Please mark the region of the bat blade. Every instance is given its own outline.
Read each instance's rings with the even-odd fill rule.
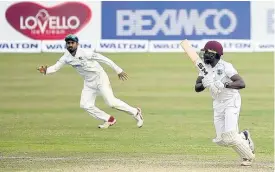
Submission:
[[[205,76],[208,74],[208,71],[206,70],[204,62],[201,60],[199,56],[196,52],[194,48],[190,45],[188,40],[187,39],[183,40],[180,44],[181,46],[187,54],[188,56],[192,61],[201,73]]]
[[[198,60],[200,59],[194,48],[190,45],[188,40],[186,39],[184,40],[180,43],[181,46],[187,54],[194,64],[195,62],[196,64],[197,60]]]

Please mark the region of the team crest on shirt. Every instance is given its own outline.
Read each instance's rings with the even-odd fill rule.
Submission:
[[[81,57],[79,57],[79,60],[83,60],[83,58]]]
[[[224,72],[220,69],[218,69],[217,72],[218,75],[222,75],[223,73]]]

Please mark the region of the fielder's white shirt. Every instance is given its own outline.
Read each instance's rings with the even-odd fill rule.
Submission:
[[[231,83],[232,81],[230,78],[236,74],[238,74],[237,70],[234,68],[232,64],[221,59],[220,59],[216,66],[212,68],[212,66],[210,65],[205,65],[206,68],[208,72],[212,73],[213,74],[209,76],[212,76],[214,80],[214,82],[218,80],[219,80],[223,83],[227,83],[225,82]],[[216,108],[222,107],[231,102],[232,99],[233,101],[235,97],[240,96],[239,91],[240,90],[228,88],[224,88],[221,93],[217,96],[215,96],[211,91],[211,93],[213,100],[213,107]],[[199,73],[199,76],[203,76],[202,73]]]
[[[77,47],[77,51],[75,56],[71,55],[68,50],[65,50],[65,52],[63,56],[53,65],[47,68],[46,74],[50,74],[55,72],[57,71],[66,64],[71,66],[76,69],[76,70],[83,78],[86,82],[93,81],[100,74],[105,72],[102,67],[98,62],[101,62],[106,64],[116,71],[117,74],[121,73],[123,70],[118,66],[111,60],[104,56],[98,53],[92,52],[86,52],[82,49]]]

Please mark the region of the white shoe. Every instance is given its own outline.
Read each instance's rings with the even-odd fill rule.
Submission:
[[[134,115],[135,120],[136,118],[138,128],[141,128],[143,125],[144,120],[143,119],[142,112],[140,108],[137,108],[137,112],[138,111],[136,115]]]
[[[243,133],[246,139],[247,141],[248,139],[249,146],[253,153],[254,155],[255,148],[254,144],[249,131],[248,130],[244,130]]]
[[[115,124],[116,122],[116,120],[112,115],[109,119],[109,120],[102,124],[98,126],[98,128],[105,129],[106,129]]]
[[[243,158],[243,160],[241,164],[241,166],[251,166],[252,164],[252,160],[249,160],[245,158]]]

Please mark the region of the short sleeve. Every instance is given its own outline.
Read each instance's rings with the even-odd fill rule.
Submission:
[[[230,78],[235,75],[238,74],[237,70],[234,68],[232,64],[226,64],[225,67],[225,71],[226,75]]]

